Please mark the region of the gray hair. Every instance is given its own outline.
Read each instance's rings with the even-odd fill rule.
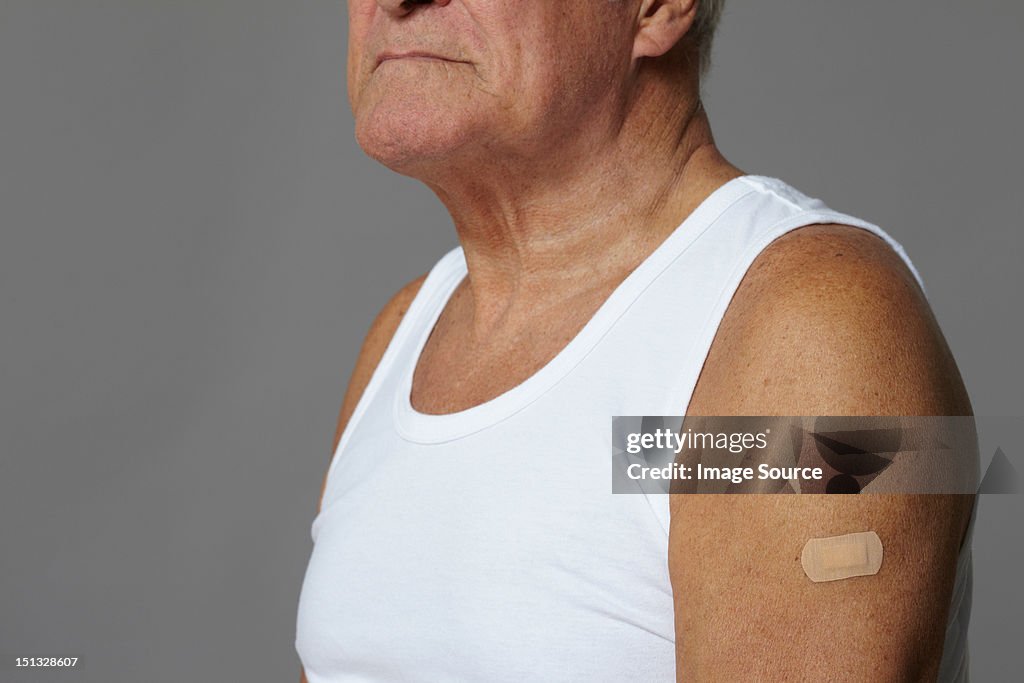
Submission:
[[[706,74],[710,66],[712,44],[714,35],[723,11],[725,0],[698,0],[698,6],[695,19],[690,31],[691,37],[698,51],[699,67],[701,75]]]

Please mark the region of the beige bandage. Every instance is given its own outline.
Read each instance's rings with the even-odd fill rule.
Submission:
[[[815,582],[827,582],[859,576],[873,575],[879,571],[882,562],[883,550],[880,538],[874,531],[868,531],[832,537],[809,539],[805,545],[801,554],[801,564],[808,577]]]

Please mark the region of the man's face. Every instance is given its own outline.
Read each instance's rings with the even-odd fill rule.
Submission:
[[[368,154],[396,170],[414,172],[424,165],[480,153],[537,154],[572,132],[613,99],[629,68],[636,7],[635,0],[448,0],[406,5],[397,0],[349,0],[348,94],[356,122],[357,140]]]

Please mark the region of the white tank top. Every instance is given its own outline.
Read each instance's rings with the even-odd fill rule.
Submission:
[[[455,414],[431,415],[415,411],[409,400],[415,362],[451,294],[468,271],[461,247],[451,250],[432,268],[397,329],[343,433],[330,467],[321,509],[312,526],[314,545],[299,601],[296,647],[310,683],[369,681],[437,682],[675,681],[674,607],[667,565],[669,518],[668,495],[612,495],[611,415],[683,415],[726,307],[750,264],[772,239],[807,224],[838,223],[864,228],[884,238],[921,280],[900,245],[873,224],[834,211],[776,179],[743,175],[717,189],[620,284],[570,343],[529,379],[491,400]],[[969,536],[958,566],[940,681],[966,681],[966,628],[970,605]]]

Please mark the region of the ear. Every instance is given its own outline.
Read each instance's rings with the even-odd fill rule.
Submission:
[[[675,46],[691,28],[695,18],[699,0],[642,0],[639,11],[637,32],[634,41],[633,58],[662,56]]]

